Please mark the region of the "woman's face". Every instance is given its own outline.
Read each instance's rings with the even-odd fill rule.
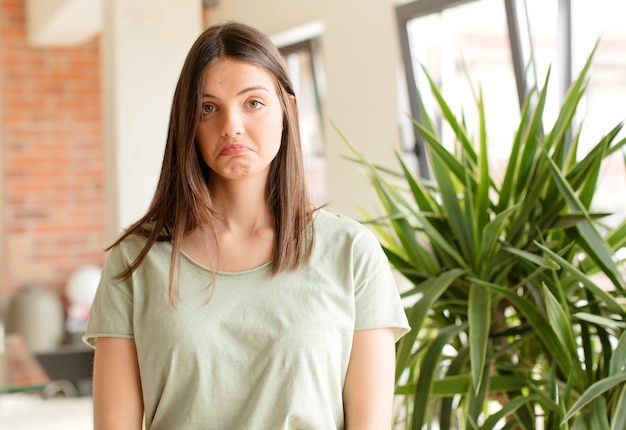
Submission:
[[[196,139],[203,159],[218,178],[227,180],[257,177],[262,180],[267,180],[270,164],[280,149],[283,126],[283,111],[272,76],[259,66],[227,57],[219,59],[207,68],[204,79],[201,103],[201,119],[197,126]]]

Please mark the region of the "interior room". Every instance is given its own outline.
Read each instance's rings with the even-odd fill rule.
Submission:
[[[435,100],[426,96],[427,80],[421,67],[428,71],[456,113],[463,115],[471,132],[478,134],[474,89],[480,86],[490,142],[490,171],[503,176],[525,96],[542,87],[549,71],[550,85],[545,111],[546,122],[555,121],[569,88],[597,43],[584,97],[577,111],[576,146],[589,148],[626,117],[626,29],[622,23],[626,8],[621,0],[574,2],[567,0],[314,0],[151,0],[0,0],[0,358],[0,427],[10,429],[92,429],[91,374],[94,351],[81,341],[108,247],[123,230],[144,214],[151,201],[161,167],[173,92],[187,51],[198,35],[210,25],[231,20],[248,23],[269,35],[285,56],[298,98],[304,159],[309,191],[315,204],[360,220],[385,216],[364,167],[355,162],[345,138],[376,165],[396,170],[401,158],[417,176],[428,179],[431,171],[423,141],[410,120],[421,116],[420,106],[434,112]],[[606,226],[617,227],[626,215],[626,155],[623,148],[607,158],[596,187],[593,209],[606,214]],[[448,130],[442,130],[442,142],[452,148],[456,137]],[[398,286],[408,289],[411,283],[398,274]],[[405,428],[397,418],[397,429]]]

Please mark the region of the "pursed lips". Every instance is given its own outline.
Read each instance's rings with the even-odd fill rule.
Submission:
[[[244,145],[238,144],[230,144],[225,147],[220,151],[220,155],[230,156],[231,155],[237,155],[250,150]]]

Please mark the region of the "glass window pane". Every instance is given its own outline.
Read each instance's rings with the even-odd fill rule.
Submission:
[[[591,51],[595,43],[600,40],[593,62],[587,94],[579,112],[579,120],[583,121],[582,142],[586,145],[590,146],[598,142],[603,135],[620,122],[626,120],[626,26],[624,26],[624,17],[626,13],[626,3],[622,0],[597,0],[593,2],[572,2],[574,45],[573,57],[575,70],[579,70]],[[626,175],[624,159],[624,152],[618,152],[606,161],[594,203],[594,207],[599,210],[617,211],[618,215],[611,218],[614,223],[620,222],[626,215]],[[626,133],[622,130],[621,137],[625,137]]]
[[[424,66],[434,79],[457,116],[463,115],[470,134],[477,135],[476,110],[472,91],[482,90],[485,109],[490,160],[497,176],[504,166],[519,119],[519,108],[512,62],[505,7],[501,0],[481,0],[464,4],[410,20],[407,25],[416,85],[424,97],[423,101],[432,115],[437,115],[421,67]],[[621,0],[601,0],[594,2],[572,2],[573,64],[571,74],[576,77],[595,44],[599,40],[598,50],[594,58],[587,92],[579,107],[576,120],[583,123],[579,153],[584,154],[618,123],[626,119],[626,28],[622,22],[626,12],[626,3]],[[533,74],[538,86],[543,87],[548,69],[551,73],[544,119],[545,128],[550,128],[556,119],[567,83],[561,81],[565,65],[560,63],[559,50],[559,0],[526,0],[526,6],[522,0],[516,2],[520,22],[522,32],[522,43],[532,40],[529,52],[535,61]],[[593,205],[595,210],[617,212],[614,221],[619,223],[626,213],[624,155],[621,151],[606,161]],[[441,133],[444,142],[449,146],[453,144],[453,133],[444,127]],[[407,144],[407,152],[413,149]]]
[[[297,49],[283,48],[283,50],[298,103],[302,147],[305,169],[310,196],[314,204],[319,205],[325,204],[327,199],[326,167],[326,160],[324,150],[323,133],[318,88],[315,77],[312,53],[310,43],[301,43]]]
[[[426,107],[431,110],[431,115],[436,114],[422,69],[423,65],[441,90],[444,97],[458,117],[464,116],[470,134],[476,135],[477,115],[475,96],[480,86],[483,96],[487,121],[487,135],[490,142],[490,154],[498,164],[503,165],[509,152],[513,133],[519,120],[519,107],[515,80],[511,59],[505,8],[501,0],[484,0],[465,4],[410,20],[407,24],[417,87],[423,96]],[[453,145],[452,131],[444,129],[440,131],[445,144]]]

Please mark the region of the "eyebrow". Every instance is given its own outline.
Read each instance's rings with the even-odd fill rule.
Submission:
[[[253,86],[245,88],[237,93],[236,96],[239,96],[248,92],[256,91],[259,90],[267,92],[269,92],[269,91],[266,87],[262,86]],[[204,93],[203,92],[202,97],[211,98],[213,98],[217,99],[218,97],[212,94],[208,93]]]

